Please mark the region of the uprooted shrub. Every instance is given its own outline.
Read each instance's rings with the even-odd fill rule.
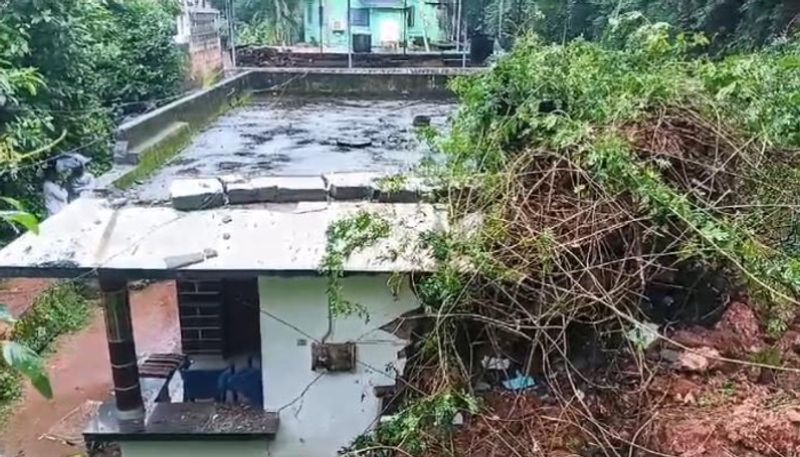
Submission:
[[[520,371],[555,384],[559,378],[574,386],[577,379],[609,392],[624,372],[630,375],[632,357],[644,378],[643,343],[630,337],[632,330],[650,329],[642,323],[707,324],[712,309],[717,316],[732,297],[745,298],[758,309],[766,329],[778,336],[797,313],[800,267],[797,251],[798,154],[800,144],[800,43],[783,44],[759,53],[730,57],[719,62],[691,56],[695,47],[708,44],[702,36],[677,34],[664,24],[652,24],[603,45],[579,40],[562,45],[544,45],[534,37],[522,41],[486,75],[456,80],[454,87],[462,103],[449,135],[434,141],[447,158],[447,165],[432,171],[448,185],[465,190],[448,194],[454,228],[469,215],[482,214],[481,229],[427,235],[424,241],[440,261],[440,270],[419,282],[417,289],[437,323],[406,378],[417,379],[413,370],[458,378],[453,386],[474,380],[483,349],[508,358]],[[583,433],[600,425],[586,409],[580,416]],[[613,453],[622,438],[603,434],[605,452]],[[445,368],[430,370],[431,359]],[[391,445],[409,453],[400,441]]]

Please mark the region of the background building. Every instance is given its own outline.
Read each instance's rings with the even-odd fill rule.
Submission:
[[[415,45],[425,48],[441,43],[444,37],[440,23],[440,17],[445,11],[439,3],[416,0],[350,0],[350,10],[351,32],[353,36],[353,47],[356,52],[365,51],[366,46],[383,50],[400,49],[407,40],[409,48]],[[348,0],[307,0],[304,5],[304,39],[306,43],[320,44],[320,36],[325,47],[347,49],[348,45],[348,25],[347,20]]]

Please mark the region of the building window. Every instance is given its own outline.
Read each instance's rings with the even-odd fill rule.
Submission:
[[[306,18],[306,22],[310,24],[313,24],[313,18],[314,6],[315,6],[313,2],[308,2],[307,5]]]
[[[362,26],[366,27],[370,26],[370,10],[367,8],[353,8],[350,12],[350,20],[352,26]]]
[[[406,11],[406,19],[407,27],[409,28],[413,28],[415,24],[415,10],[414,6],[409,6]]]

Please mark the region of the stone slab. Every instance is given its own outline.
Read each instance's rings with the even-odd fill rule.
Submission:
[[[255,179],[259,186],[273,186],[277,189],[273,202],[301,202],[326,201],[328,196],[325,184],[321,176],[294,176],[290,177],[267,177]]]
[[[185,211],[207,209],[223,205],[225,202],[225,195],[222,183],[219,179],[213,178],[205,178],[201,179],[182,179],[174,180],[170,186],[170,196],[174,209]]]
[[[226,190],[228,198],[228,202],[233,205],[276,201],[278,188],[275,184],[267,178],[255,178],[251,179],[244,179],[233,181],[226,183]]]
[[[345,172],[341,173],[326,173],[321,176],[328,190],[330,197],[336,200],[365,200],[372,199],[378,190],[376,182],[379,179],[386,176],[386,174],[377,172]]]

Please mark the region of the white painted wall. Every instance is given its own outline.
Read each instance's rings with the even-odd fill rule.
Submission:
[[[314,339],[320,340],[328,329],[327,297],[325,293],[326,279],[321,277],[306,277],[288,278],[260,277],[259,284],[261,307],[261,330],[265,409],[272,411],[280,410],[280,426],[275,440],[268,443],[268,455],[280,457],[312,456],[317,457],[332,457],[344,446],[373,426],[380,412],[380,400],[374,396],[374,387],[394,385],[395,371],[402,372],[406,360],[398,360],[398,353],[409,343],[378,328],[420,305],[406,282],[395,298],[387,285],[388,275],[346,277],[341,281],[345,298],[365,306],[370,316],[369,323],[355,316],[336,319],[328,342],[356,341],[358,362],[354,373],[322,373],[311,371],[311,344]]]
[[[254,441],[190,441],[168,442],[126,442],[120,443],[122,457],[220,457],[224,456],[239,457],[265,457],[267,451],[265,441]]]

